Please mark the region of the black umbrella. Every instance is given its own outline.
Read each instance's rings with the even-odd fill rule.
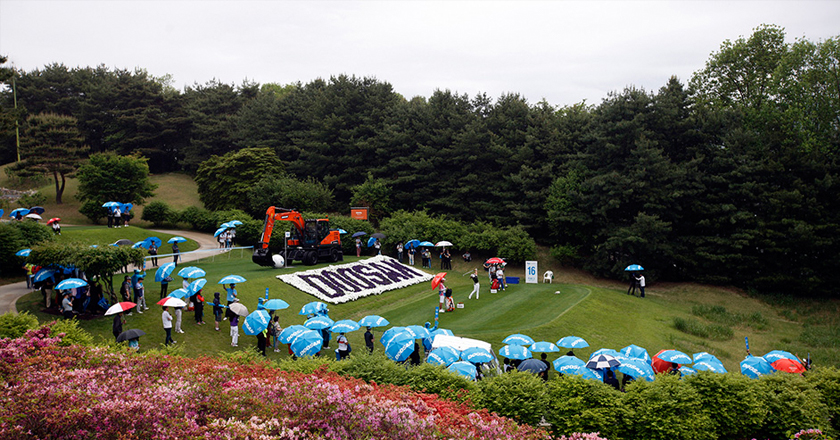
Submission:
[[[387,237],[384,234],[380,233],[375,233],[371,234],[371,237],[381,240],[383,240]]]
[[[126,239],[121,239],[115,242],[115,244],[119,246],[130,246],[134,244],[134,242],[130,240]]]
[[[356,232],[350,237],[355,238],[360,237],[366,235],[367,235],[367,233],[363,231],[358,231],[360,232]]]
[[[134,339],[137,339],[142,336],[146,334],[145,332],[139,329],[130,329],[125,331],[118,336],[116,342],[122,342]]]
[[[548,369],[546,364],[540,360],[536,359],[528,359],[521,362],[517,368],[520,371],[526,371],[538,374]]]

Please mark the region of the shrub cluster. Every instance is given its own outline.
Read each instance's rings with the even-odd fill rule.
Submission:
[[[52,240],[53,234],[49,227],[39,223],[28,221],[13,221],[0,223],[0,272],[4,275],[16,274],[22,272],[21,268],[24,263],[24,258],[16,256],[15,253],[24,248],[30,248],[34,245]]]

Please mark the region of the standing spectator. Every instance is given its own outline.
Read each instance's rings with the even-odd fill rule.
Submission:
[[[109,209],[108,211],[107,218],[107,224],[108,228],[112,228],[113,226],[113,217],[114,213],[113,209]]]
[[[165,345],[169,345],[177,342],[172,339],[171,333],[172,331],[172,317],[168,311],[168,307],[164,306],[162,313],[162,321],[164,330],[166,334]]]
[[[204,300],[201,294],[201,290],[198,290],[190,299],[194,305],[194,309],[196,325],[202,325],[206,323],[203,320],[203,314]]]
[[[129,209],[125,209],[121,214],[124,228],[129,226],[130,215],[129,210]]]
[[[173,277],[168,276],[161,280],[161,286],[160,299],[162,299],[166,297],[168,292],[168,288],[169,282],[173,281]]]
[[[238,294],[235,288],[235,284],[231,283],[228,288],[225,289],[227,293],[227,306],[229,307],[231,303],[238,300]]]
[[[158,249],[154,241],[152,241],[149,247],[149,253],[151,257],[151,261],[154,268],[158,266],[157,253],[158,255]]]
[[[222,319],[222,307],[220,303],[220,292],[214,292],[213,308],[215,328],[216,332],[220,330],[219,326]]]
[[[506,288],[505,277],[503,267],[505,266],[501,263],[498,267],[496,271],[496,277],[498,281],[499,288],[504,291]]]
[[[219,249],[224,248],[225,241],[224,234],[225,236],[225,232],[223,232],[218,235],[217,240],[219,244]]]
[[[23,267],[26,273],[26,277],[27,289],[33,289],[34,287],[33,279],[34,271],[35,266],[34,265],[30,263],[26,263]]]
[[[414,344],[414,349],[412,353],[410,355],[410,364],[414,366],[416,366],[420,365],[420,360],[419,345],[416,341]]]
[[[412,247],[408,249],[408,256],[409,264],[413,266],[415,265],[415,256],[416,250]]]
[[[239,331],[238,327],[239,317],[236,313],[231,313],[230,324],[230,335],[232,339],[231,346],[236,347],[238,346],[238,341]]]
[[[232,232],[229,230],[224,233],[225,237],[225,247],[229,249],[232,247]]]
[[[645,277],[640,273],[634,278],[636,278],[640,291],[640,297],[643,298],[645,297]]]
[[[360,237],[356,237],[355,241],[357,257],[360,257],[361,249],[361,241]]]
[[[343,332],[339,334],[337,339],[338,347],[338,356],[339,360],[343,360],[349,355],[350,345],[344,333]]]
[[[403,252],[404,250],[403,245],[401,242],[397,244],[396,248],[399,262],[402,263],[403,261]]]
[[[451,254],[449,250],[445,248],[444,248],[442,253],[441,256],[441,261],[442,269],[451,270]]]
[[[114,227],[119,228],[122,215],[122,210],[118,207],[117,206],[114,210]]]
[[[137,305],[137,312],[143,314],[142,310],[147,310],[149,309],[146,304],[144,293],[143,278],[139,277],[137,283],[135,286],[135,302]]]
[[[381,244],[379,240],[380,239],[376,239],[374,243],[374,247],[376,252],[376,255],[381,255]]]
[[[41,283],[41,291],[44,296],[45,300],[45,306],[48,310],[52,304],[52,283],[51,278],[49,278]]]
[[[273,344],[274,352],[280,352],[280,349],[278,347],[279,336],[283,329],[279,322],[279,316],[274,316],[270,326],[273,330]]]
[[[262,331],[258,332],[256,336],[257,338],[257,349],[265,358],[266,354],[266,343],[267,337],[266,339],[267,328]]]
[[[172,253],[174,254],[173,258],[173,262],[177,264],[178,263],[180,250],[177,243],[173,243],[172,246]]]
[[[541,353],[541,361],[546,367],[546,369],[540,373],[539,372],[539,376],[545,381],[549,380],[548,379],[548,374],[551,367],[551,363],[547,360],[547,354],[545,353]]]
[[[175,319],[174,330],[177,333],[185,333],[182,329],[182,323],[183,307],[176,307],[174,310],[175,315]]]
[[[115,314],[113,321],[112,328],[112,332],[115,338],[116,339],[123,331],[123,327],[124,321],[122,312],[118,312],[120,313]]]
[[[121,297],[124,302],[130,301],[131,297],[131,286],[130,277],[126,275],[124,278],[124,282],[121,284],[120,291]]]
[[[480,286],[477,268],[475,268],[473,273],[470,276],[470,277],[474,284],[473,289],[468,298],[469,299],[473,298],[472,297],[475,293],[477,301],[479,298],[479,292]]]
[[[374,349],[374,340],[372,332],[372,328],[371,326],[367,326],[365,334],[364,333],[365,344],[368,349],[370,353],[372,353]]]
[[[236,230],[235,228],[229,230],[230,242],[231,247],[235,246]]]

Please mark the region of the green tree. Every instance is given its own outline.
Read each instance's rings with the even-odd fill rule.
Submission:
[[[333,206],[334,201],[332,191],[324,184],[316,180],[311,176],[304,180],[300,180],[288,175],[270,175],[261,180],[248,191],[247,196],[249,207],[248,213],[257,218],[261,218],[269,206],[275,206],[302,211],[329,211]]]
[[[362,184],[355,186],[351,189],[352,195],[350,202],[352,206],[364,206],[369,208],[369,218],[374,224],[378,224],[379,220],[390,214],[391,210],[390,206],[391,190],[382,179],[374,179],[373,174],[369,172],[366,180]]]
[[[74,117],[48,113],[44,113],[28,117],[21,147],[22,161],[14,166],[13,171],[18,175],[23,177],[33,175],[51,175],[55,184],[56,196],[56,203],[61,204],[67,178],[72,176],[80,166],[88,150],[83,138],[76,125],[77,121]]]
[[[248,193],[259,181],[268,176],[282,175],[284,171],[283,164],[272,149],[266,148],[246,148],[230,152],[221,156],[213,156],[201,163],[196,173],[196,181],[200,198],[207,208],[211,210],[236,209],[249,210],[248,201]]]
[[[77,198],[82,201],[92,201],[102,203],[109,201],[117,201],[124,203],[142,204],[146,198],[152,197],[157,186],[151,182],[146,158],[134,155],[122,156],[110,152],[90,155],[90,160],[79,169],[78,174],[79,187],[77,194]]]

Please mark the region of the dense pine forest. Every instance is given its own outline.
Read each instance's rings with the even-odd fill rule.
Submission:
[[[3,80],[0,160],[5,163],[16,161],[14,120],[20,121],[21,133],[31,133],[39,115],[71,116],[87,148],[74,150],[76,155],[110,151],[121,155],[138,154],[148,158],[152,173],[179,171],[195,173],[209,158],[248,148],[268,148],[275,152],[285,173],[326,186],[332,193],[330,209],[346,213],[356,186],[366,183],[388,189],[384,211],[422,211],[456,220],[524,228],[539,244],[550,246],[556,258],[599,275],[617,276],[628,262],[643,262],[652,279],[732,284],[759,292],[833,296],[840,284],[840,72],[840,37],[814,42],[802,39],[786,44],[784,29],[766,24],[747,36],[723,43],[691,79],[672,78],[655,91],[631,86],[609,94],[598,104],[583,103],[559,107],[547,102],[530,103],[518,94],[469,96],[441,88],[428,97],[404,97],[383,80],[345,75],[293,84],[225,84],[215,81],[174,90],[168,77],[154,77],[143,69],[125,70],[104,67],[69,67],[57,62],[29,72],[7,70]],[[34,154],[34,147],[22,138],[21,155]],[[278,173],[274,165],[265,174]]]

